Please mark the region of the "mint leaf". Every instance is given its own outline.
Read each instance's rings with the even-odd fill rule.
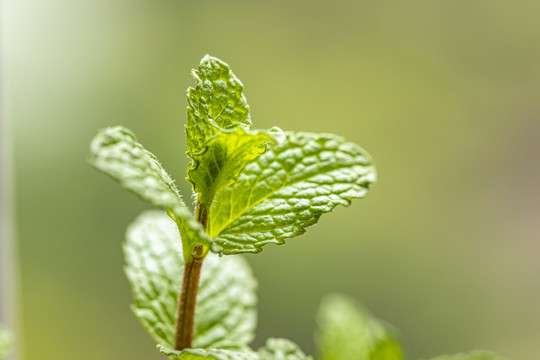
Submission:
[[[318,331],[316,335],[319,351],[319,360],[402,360],[403,357],[400,346],[394,335],[387,329],[385,325],[372,316],[369,312],[363,309],[352,300],[342,295],[328,296],[323,302],[318,315]]]
[[[472,352],[452,355],[445,355],[437,357],[431,360],[507,360],[507,359],[499,356],[491,352],[484,351],[480,350],[477,350]]]
[[[174,182],[161,165],[156,157],[142,146],[130,130],[120,126],[101,129],[91,142],[89,161],[94,167],[110,176],[117,181],[124,187],[150,203],[164,209],[170,209],[174,216],[182,235],[184,249],[190,249],[194,246],[200,244],[211,246],[211,241],[200,224],[195,219],[184,203]],[[190,257],[190,252],[186,250],[186,255]]]
[[[210,208],[215,194],[227,186],[234,180],[245,165],[263,152],[265,148],[264,143],[273,139],[263,132],[248,132],[251,124],[247,102],[242,92],[243,86],[230,69],[226,63],[218,59],[207,55],[202,60],[197,70],[192,71],[197,83],[196,89],[188,88],[188,124],[186,128],[186,133],[188,144],[188,156],[193,160],[188,169],[188,178],[198,196],[198,200],[204,208]]]
[[[153,154],[143,148],[136,138],[133,132],[126,128],[119,126],[101,129],[91,142],[89,162],[95,167],[115,179],[125,188],[131,191],[143,199],[156,206],[173,209],[185,206],[183,201],[173,181]]]
[[[241,350],[209,349],[187,349],[180,351],[172,350],[158,344],[158,348],[161,353],[173,358],[185,360],[200,360],[198,359],[209,360],[260,360],[260,357],[256,353],[249,349]]]
[[[234,75],[226,63],[214,57],[206,55],[201,61],[197,70],[193,70],[192,74],[196,80],[197,84],[196,88],[188,88],[187,94],[188,106],[187,110],[188,122],[186,129],[188,148],[188,155],[192,157],[203,150],[208,139],[216,134],[218,130],[230,129],[238,125],[250,128],[251,124],[249,109],[246,99],[243,94],[243,86],[239,79]]]
[[[268,339],[264,348],[259,349],[258,353],[261,360],[313,360],[313,358],[304,354],[302,350],[297,345],[290,341],[285,339],[272,338]]]
[[[375,182],[375,170],[368,154],[356,144],[346,142],[340,137],[328,134],[297,133],[287,132],[280,135],[273,133],[278,143],[269,145],[267,151],[243,169],[234,183],[216,195],[215,204],[210,213],[207,232],[222,249],[224,254],[247,253],[260,252],[263,245],[268,243],[283,244],[285,239],[305,233],[305,228],[316,223],[321,215],[331,211],[338,205],[349,205],[352,199],[364,197],[368,191],[369,185]]]
[[[188,169],[188,179],[193,185],[194,191],[200,194],[199,199],[204,207],[210,207],[215,194],[231,184],[248,162],[254,159],[264,152],[266,148],[265,143],[272,141],[272,137],[264,132],[253,132],[247,131],[240,127],[227,132],[221,131],[207,142],[204,151],[198,154],[193,154],[194,165]]]
[[[13,341],[13,334],[8,328],[2,324],[0,324],[0,358],[2,358],[8,355]]]
[[[132,288],[132,292],[135,303],[132,307],[134,313],[155,341],[173,349],[178,296],[183,274],[183,260],[178,231],[174,223],[164,212],[154,211],[142,212],[128,228],[124,246],[125,260],[125,271]],[[195,319],[194,346],[204,348],[241,347],[252,340],[256,323],[256,283],[246,262],[242,258],[232,257],[222,258],[210,253],[204,260],[201,274]]]
[[[290,341],[285,339],[279,339],[269,338],[265,346],[256,352],[247,348],[236,350],[214,349],[188,349],[181,351],[171,350],[158,344],[158,349],[164,354],[178,359],[191,360],[203,359],[222,360],[313,360],[312,356],[306,356],[298,346]]]

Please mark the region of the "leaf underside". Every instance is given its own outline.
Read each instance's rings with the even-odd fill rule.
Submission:
[[[372,161],[368,154],[358,146],[334,135],[326,134],[298,133],[287,132],[273,135],[278,143],[269,145],[267,151],[245,167],[234,183],[216,195],[208,226],[208,233],[223,250],[223,254],[250,253],[260,252],[266,243],[284,244],[284,240],[304,233],[307,227],[316,223],[321,215],[331,211],[338,205],[348,206],[352,199],[365,197],[376,176]]]
[[[299,347],[291,341],[285,339],[269,338],[265,346],[256,352],[247,348],[237,350],[211,349],[206,350],[202,349],[189,349],[182,351],[174,351],[162,346],[158,346],[159,350],[164,354],[178,359],[191,360],[203,359],[222,360],[314,360],[311,356],[305,355]]]
[[[125,271],[132,288],[132,292],[135,303],[132,307],[134,313],[155,341],[168,347],[173,348],[178,295],[181,285],[184,264],[178,231],[175,225],[163,211],[147,211],[142,214],[129,226],[124,246],[125,260]],[[193,343],[195,347],[206,348],[240,347],[252,341],[256,325],[256,283],[246,262],[241,257],[230,257],[222,258],[210,253],[205,259],[202,269],[196,309],[194,338]]]
[[[91,142],[89,161],[93,166],[115,179],[125,188],[131,191],[140,197],[156,206],[174,209],[185,205],[173,181],[153,154],[144,149],[130,130],[120,126],[101,129]]]
[[[120,126],[101,129],[91,142],[89,161],[94,167],[110,176],[121,184],[125,188],[155,206],[172,211],[182,234],[185,248],[190,248],[197,244],[212,246],[211,241],[200,224],[196,220],[183,201],[173,181],[154,155],[145,149],[137,140],[132,131]]]

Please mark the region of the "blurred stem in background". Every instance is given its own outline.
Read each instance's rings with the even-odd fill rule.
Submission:
[[[7,93],[5,84],[4,53],[5,42],[4,33],[5,16],[4,1],[0,1],[0,321],[8,326],[15,334],[17,346],[13,343],[11,354],[2,360],[21,360],[20,346],[21,342],[20,329],[18,325],[18,304],[16,298],[18,283],[17,260],[14,231],[14,201],[14,189],[11,142],[12,134],[8,116],[8,111],[5,106],[8,102],[6,98]]]

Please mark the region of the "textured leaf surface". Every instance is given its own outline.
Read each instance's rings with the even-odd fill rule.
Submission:
[[[164,208],[173,208],[184,205],[183,201],[173,181],[153,154],[143,148],[131,131],[120,126],[101,129],[91,143],[89,160],[91,164],[101,171],[109,175],[116,180],[125,188],[133,192],[140,197],[156,206]]]
[[[283,244],[285,239],[305,233],[305,228],[316,223],[321,215],[331,211],[338,205],[349,205],[352,199],[364,197],[368,191],[369,185],[375,182],[375,171],[370,156],[356,144],[345,142],[342,138],[328,134],[294,133],[289,132],[274,136],[278,143],[269,145],[267,151],[245,167],[232,185],[216,195],[215,204],[210,213],[208,233],[224,249],[223,253],[228,254],[247,252],[259,252],[265,243]]]
[[[319,328],[316,337],[319,350],[318,360],[402,360],[403,357],[400,346],[394,335],[379,321],[349,298],[339,295],[326,297],[321,306],[318,317]]]
[[[431,360],[507,360],[507,359],[499,356],[491,352],[484,351],[480,350],[477,350],[472,352],[452,355],[445,355],[437,357]]]
[[[188,153],[190,157],[202,151],[208,139],[216,134],[219,129],[229,129],[240,124],[247,128],[251,126],[249,110],[246,99],[242,92],[244,87],[226,63],[216,58],[206,55],[201,61],[197,70],[193,70],[193,75],[197,83],[196,88],[188,88],[187,94],[188,104],[187,114],[188,118],[188,124],[186,130],[188,145]]]
[[[11,332],[7,327],[2,324],[0,324],[0,358],[7,356],[10,350],[12,344],[13,338],[13,336]]]
[[[259,356],[250,349],[242,350],[209,349],[188,349],[181,351],[172,350],[162,346],[158,346],[159,351],[166,355],[177,359],[188,360],[210,359],[211,360],[260,360]]]
[[[208,141],[203,152],[193,156],[194,163],[188,172],[188,178],[193,185],[194,191],[200,194],[199,199],[202,202],[203,206],[210,207],[215,194],[231,184],[248,162],[254,159],[264,152],[266,148],[265,143],[273,141],[271,136],[264,132],[251,132],[239,127],[234,130],[220,133]]]
[[[288,340],[284,339],[275,338],[271,338],[267,340],[265,347],[260,349],[258,352],[261,360],[313,360],[311,356],[305,355],[301,349],[294,343]]]
[[[146,150],[136,139],[135,135],[129,130],[120,126],[100,130],[91,143],[89,162],[99,170],[109,175],[124,187],[150,203],[164,209],[171,209],[182,233],[186,250],[197,244],[210,245],[211,241],[185,205],[173,181],[153,154]]]
[[[266,345],[257,352],[247,348],[239,350],[209,349],[189,349],[182,351],[176,351],[168,349],[162,346],[158,346],[161,352],[169,356],[179,359],[193,360],[200,359],[233,360],[313,360],[311,356],[306,356],[298,346],[289,340],[271,338],[267,340]]]
[[[140,215],[128,228],[126,241],[124,245],[125,261],[125,271],[130,282],[135,303],[132,308],[136,316],[154,339],[167,347],[173,348],[178,296],[181,285],[184,264],[178,231],[173,223],[164,212],[148,211]],[[256,323],[256,283],[246,262],[241,257],[230,257],[222,258],[210,253],[205,259],[202,268],[195,319],[194,346],[204,348],[238,347],[252,341]]]

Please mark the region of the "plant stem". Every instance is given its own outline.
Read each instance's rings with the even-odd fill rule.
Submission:
[[[185,264],[183,282],[179,300],[179,307],[176,321],[175,350],[181,350],[192,347],[192,343],[194,324],[196,300],[198,289],[200,273],[203,261],[203,258],[192,258],[192,260]]]
[[[204,257],[204,250],[202,246],[195,246],[192,250],[191,256],[184,266],[184,272],[182,286],[179,297],[176,323],[175,346],[175,350],[182,350],[192,347],[192,343],[194,327],[196,300],[198,291],[200,274]],[[198,221],[202,224],[205,230],[208,218],[209,209],[201,205],[201,203],[197,202],[196,216]]]

